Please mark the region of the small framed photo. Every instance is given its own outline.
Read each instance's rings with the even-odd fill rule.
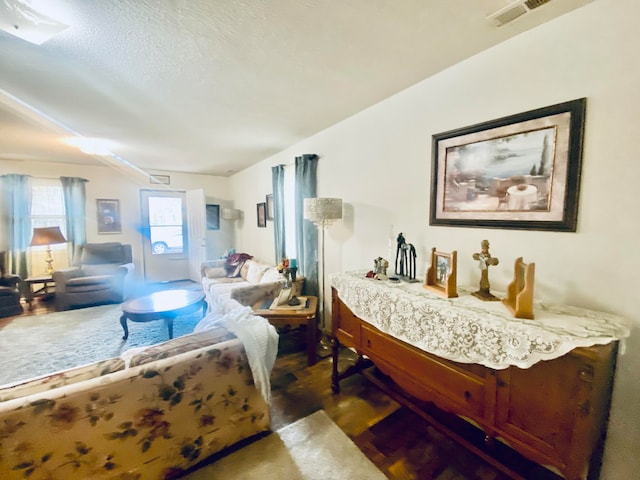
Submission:
[[[119,200],[115,199],[97,199],[97,226],[98,234],[114,234],[121,233],[122,229],[120,213]]]
[[[262,202],[257,204],[257,226],[260,228],[265,228],[266,226],[266,202]]]
[[[212,204],[206,204],[206,220],[207,230],[220,230],[220,205]]]
[[[266,195],[266,219],[269,220],[274,220],[275,213],[274,208],[274,199],[273,194],[268,194],[270,195]]]
[[[428,268],[424,286],[426,288],[449,298],[457,297],[457,252],[454,251],[450,253],[438,252],[434,246],[431,253],[431,266]]]

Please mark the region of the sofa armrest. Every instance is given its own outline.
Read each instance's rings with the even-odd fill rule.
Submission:
[[[20,283],[21,279],[18,275],[12,275],[6,274],[8,275],[1,276],[0,279],[0,286],[2,287],[17,288],[18,284]]]
[[[134,271],[134,267],[135,268],[133,263],[128,263],[119,266],[118,269],[119,272],[123,272],[124,276],[128,275],[129,274]]]
[[[210,260],[201,262],[200,269],[201,277],[205,277],[212,278],[207,275],[207,270],[210,269],[220,269],[220,268],[224,270],[226,262],[226,259],[217,259],[215,260]],[[225,274],[219,276],[226,276],[226,269]]]
[[[280,292],[284,286],[284,282],[268,282],[270,283],[256,284],[234,288],[230,293],[230,298],[235,300],[239,303],[246,306],[252,306],[258,302],[263,300],[275,298]]]

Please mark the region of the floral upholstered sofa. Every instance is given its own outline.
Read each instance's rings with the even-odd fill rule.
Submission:
[[[264,385],[257,386],[251,356],[256,357],[256,350],[240,338],[224,320],[231,315],[236,322],[248,322],[268,333],[260,341],[275,343],[277,352],[277,333],[265,320],[252,314],[236,302],[229,302],[232,308],[221,316],[221,322],[212,321],[211,315],[207,315],[208,328],[164,343],[135,349],[118,357],[0,388],[0,478],[37,480],[98,479],[140,480],[173,478],[213,454],[244,439],[270,429],[270,417],[268,398],[268,375],[275,359],[275,353],[268,359],[260,377]]]
[[[285,284],[285,279],[278,271],[276,266],[257,260],[246,254],[237,255],[246,255],[245,259],[240,261],[235,267],[229,265],[228,259],[222,259],[206,261],[201,263],[202,286],[210,309],[219,304],[231,298],[246,306],[251,306],[263,299],[273,299],[279,294]],[[292,295],[301,295],[304,283],[304,277],[298,276],[292,287]]]

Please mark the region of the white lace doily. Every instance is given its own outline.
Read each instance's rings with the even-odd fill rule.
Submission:
[[[630,336],[630,327],[626,319],[610,314],[569,306],[548,305],[541,302],[534,302],[534,320],[514,318],[501,302],[484,302],[471,295],[472,289],[458,286],[458,298],[444,298],[422,287],[421,283],[394,283],[365,278],[364,272],[348,272],[333,275],[331,282],[343,302],[355,315],[384,332],[425,351],[456,362],[481,364],[494,369],[504,369],[511,365],[527,368],[539,361],[553,359],[564,355],[575,348],[606,344]]]

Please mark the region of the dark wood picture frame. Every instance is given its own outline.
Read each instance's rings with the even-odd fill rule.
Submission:
[[[576,232],[586,100],[582,98],[434,135],[432,139],[432,163],[430,225],[440,226],[523,229]]]
[[[122,228],[120,211],[119,200],[117,199],[96,199],[97,209],[97,230],[98,234],[117,234],[122,233]]]
[[[266,196],[266,219],[269,220],[274,220],[275,213],[274,206],[274,199],[273,194],[269,194],[267,195]]]
[[[216,204],[206,204],[206,224],[207,230],[220,230],[220,205]]]
[[[265,228],[266,226],[266,202],[262,202],[257,204],[257,226],[260,228]]]

